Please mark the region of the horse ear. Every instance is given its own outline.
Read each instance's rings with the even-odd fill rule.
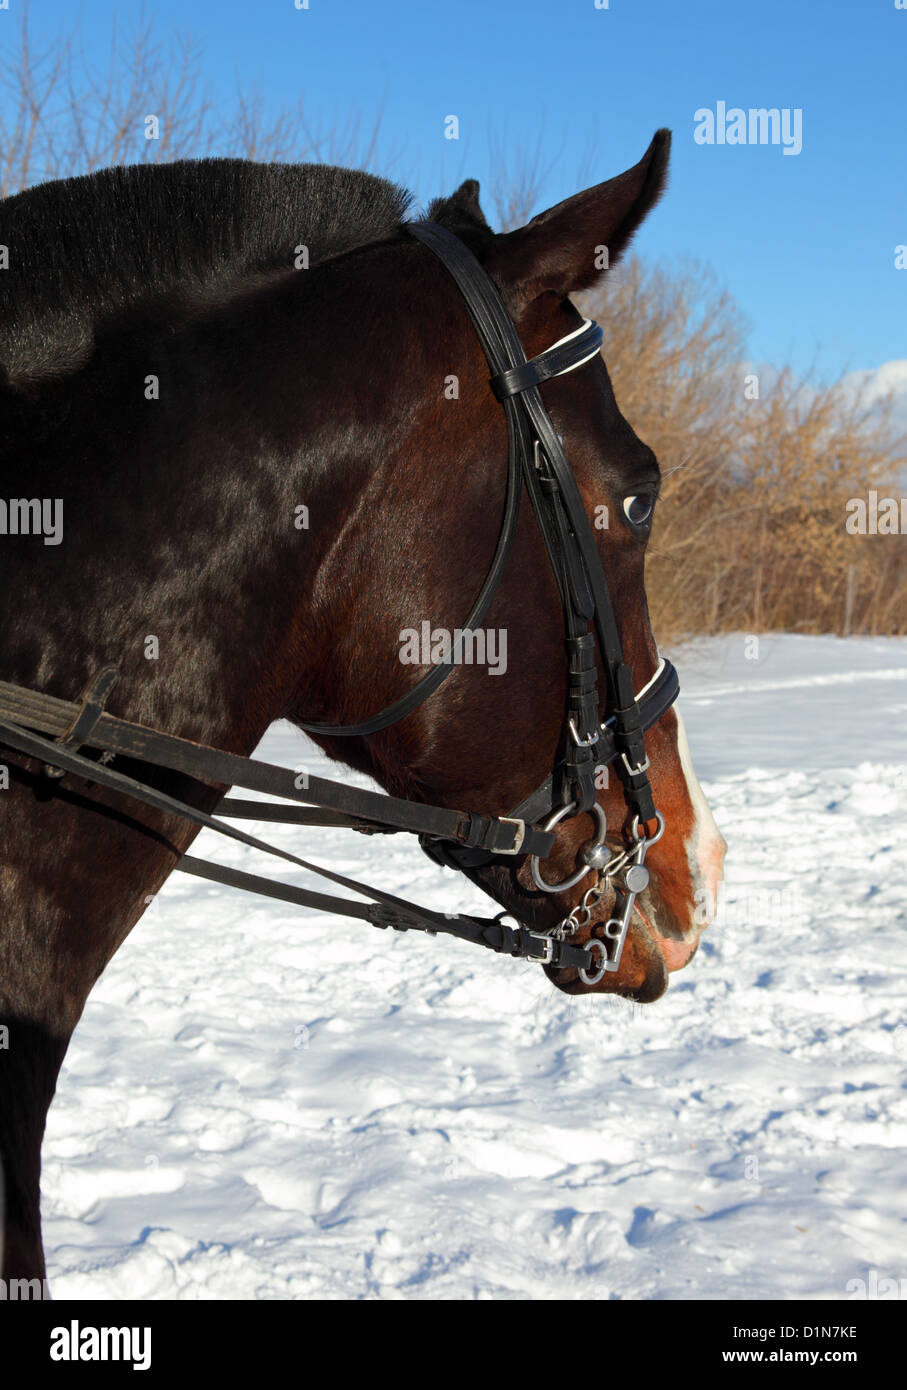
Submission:
[[[640,224],[665,190],[672,133],[664,128],[658,131],[640,162],[622,174],[574,196],[533,218],[525,227],[498,236],[484,261],[487,268],[525,304],[545,293],[564,295],[591,287],[622,254]]]
[[[488,226],[479,203],[479,182],[474,179],[468,179],[452,194],[447,197],[436,199],[428,206],[428,218],[448,226],[452,224],[475,224],[483,227]]]

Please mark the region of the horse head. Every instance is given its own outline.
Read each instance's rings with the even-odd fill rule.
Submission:
[[[450,276],[423,246],[397,242],[361,265],[369,281],[360,291],[374,305],[377,283],[393,281],[397,316],[381,330],[384,370],[394,377],[376,394],[394,398],[396,437],[383,451],[379,472],[383,506],[351,535],[333,564],[335,594],[361,575],[371,620],[366,633],[350,624],[340,642],[340,661],[322,662],[320,709],[342,710],[353,725],[401,695],[431,660],[449,661],[458,628],[494,558],[500,531],[509,446],[513,447],[472,317]],[[362,767],[398,793],[509,815],[551,775],[564,730],[567,669],[557,579],[532,512],[524,508],[500,585],[464,660],[440,689],[391,727],[373,732],[356,747],[329,736],[320,740],[329,751]],[[457,235],[491,278],[529,358],[579,335],[585,322],[568,296],[594,287],[609,273],[664,187],[670,137],[660,131],[640,163],[616,178],[569,198],[516,231],[495,236],[481,213],[475,180],[429,206],[430,223]],[[645,1002],[664,992],[668,974],[689,962],[713,907],[725,848],[695,775],[681,719],[668,709],[648,731],[645,750],[658,820],[647,845],[647,871],[636,868],[639,883],[619,968],[598,974],[548,966],[551,981],[568,992],[617,992]],[[594,351],[539,386],[544,404],[566,453],[595,537],[626,664],[636,693],[650,685],[660,666],[645,599],[644,562],[659,490],[659,462],[621,414],[601,355]],[[545,866],[479,853],[451,859],[523,924],[582,943],[613,934],[619,877],[600,878],[585,860],[591,845],[612,868],[640,835],[622,776],[603,764],[595,769],[596,812],[555,819],[557,842]],[[292,713],[318,737],[309,684]]]

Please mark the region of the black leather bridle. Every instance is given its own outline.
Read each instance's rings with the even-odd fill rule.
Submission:
[[[146,804],[274,854],[374,900],[365,904],[287,885],[183,855],[177,867],[202,878],[386,927],[444,932],[509,954],[561,967],[573,966],[590,985],[618,968],[635,898],[649,882],[644,855],[665,829],[652,797],[643,735],[671,706],[679,690],[676,671],[665,659],[643,691],[634,695],[594,534],[568,460],[539,394],[539,383],[578,368],[598,354],[603,332],[591,321],[528,362],[515,328],[491,279],[463,241],[436,223],[425,221],[405,228],[440,259],[460,289],[491,369],[491,387],[506,412],[509,442],[507,491],[500,533],[491,566],[448,661],[435,667],[401,698],[357,725],[300,725],[323,737],[365,737],[398,722],[431,696],[458,662],[466,634],[480,625],[497,591],[511,550],[523,484],[528,492],[555,578],[564,616],[568,687],[562,750],[551,774],[510,816],[495,817],[414,803],[315,777],[300,779],[288,770],[217,750],[108,715],[103,708],[118,672],[104,667],[76,704],[0,682],[0,743],[39,760],[51,777],[71,772]],[[364,833],[415,832],[433,860],[469,872],[490,862],[529,854],[533,879],[541,891],[563,892],[591,872],[597,882],[553,932],[536,932],[503,920],[438,914],[278,849],[107,765],[115,755],[139,760],[208,782],[256,790],[319,808],[315,811],[224,797],[214,809],[227,818],[352,828]],[[583,869],[562,883],[548,884],[539,867],[554,846],[556,824],[583,811],[596,815],[599,833],[582,853]],[[596,799],[596,773],[610,763],[617,766],[631,821],[625,848],[612,854],[605,843],[605,816]],[[592,921],[592,910],[610,885],[616,891],[616,913],[584,947],[567,939]],[[608,720],[601,720],[596,643],[604,676]],[[100,762],[81,754],[83,745],[102,752]]]

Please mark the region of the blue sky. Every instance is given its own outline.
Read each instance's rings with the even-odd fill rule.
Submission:
[[[751,357],[805,370],[815,363],[822,378],[907,356],[907,270],[894,269],[894,247],[907,242],[907,12],[884,0],[616,0],[601,10],[590,0],[310,0],[306,11],[286,0],[156,0],[146,9],[158,38],[189,31],[201,44],[203,69],[217,103],[230,104],[237,85],[259,85],[274,109],[303,95],[314,125],[382,115],[378,170],[410,185],[422,201],[472,175],[487,187],[493,166],[489,144],[540,151],[546,172],[539,209],[622,170],[638,160],[657,126],[675,131],[670,191],[636,241],[639,253],[662,260],[687,254],[711,263],[751,323]],[[802,108],[803,150],[794,157],[771,145],[698,145],[693,139],[694,111],[726,106]],[[125,0],[92,0],[81,8],[84,45],[89,58],[105,54],[114,12],[126,28],[142,7]],[[31,2],[34,33],[44,38],[80,13],[78,6]],[[454,113],[460,120],[460,141],[443,139],[443,118]]]

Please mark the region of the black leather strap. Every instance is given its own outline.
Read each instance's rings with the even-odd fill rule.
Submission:
[[[183,855],[176,867],[205,879],[347,917],[357,917],[377,925],[455,935],[519,957],[591,969],[591,955],[583,949],[549,941],[521,927],[510,928],[496,919],[478,919],[442,914],[313,863],[217,820],[213,816],[38,735],[0,720],[0,742],[30,757],[52,760],[53,765],[154,808],[213,831],[265,853],[273,855],[373,900],[365,904],[288,885]]]
[[[107,666],[98,671],[91,679],[83,694],[77,714],[70,725],[56,740],[60,745],[77,751],[85,743],[103,711],[107,699],[118,678],[118,669],[113,666]],[[57,779],[65,775],[61,770],[48,764],[44,769],[45,775]]]
[[[593,963],[588,951],[548,941],[521,927],[511,929],[496,919],[477,919],[441,914],[311,862],[239,830],[190,805],[38,735],[0,720],[0,742],[28,756],[47,760],[66,771],[120,793],[164,813],[171,814],[307,870],[373,900],[366,905],[281,884],[184,855],[176,866],[197,876],[345,916],[361,917],[377,925],[419,929],[456,935],[519,957],[591,967]]]
[[[266,822],[339,829],[350,829],[366,835],[401,833],[401,827],[380,824],[356,817],[325,809],[298,806],[288,807],[283,804],[229,797],[224,797],[213,810],[215,814],[234,819],[249,819]]]
[[[569,967],[589,969],[592,963],[591,954],[584,948],[542,937],[521,927],[511,927],[497,918],[480,918],[461,916],[440,917],[408,904],[406,909],[378,903],[367,904],[299,888],[184,855],[176,867],[182,871],[209,881],[293,904],[366,921],[373,926],[401,931],[422,930],[434,935],[445,934],[480,945],[499,953],[563,968]]]
[[[563,804],[573,803],[578,811],[590,811],[596,800],[595,773],[598,759],[597,744],[600,738],[595,641],[591,631],[567,639],[568,673],[568,733],[564,766]]]
[[[663,658],[661,671],[637,699],[640,725],[645,732],[655,726],[675,701],[679,693],[679,680],[676,669],[670,661]],[[555,787],[559,771],[559,764],[550,776],[532,793],[512,811],[512,816],[538,822],[545,820],[556,807]],[[619,755],[610,719],[601,728],[599,742],[596,747],[598,764],[609,764]]]
[[[492,377],[490,383],[494,393],[502,403],[506,398],[574,369],[593,356],[602,347],[603,331],[599,325],[590,321],[582,331],[568,341],[554,346],[521,365],[510,368]]]
[[[511,818],[501,818],[408,801],[306,774],[299,786],[299,774],[289,769],[219,750],[120,719],[104,713],[83,740],[87,746],[168,769],[211,784],[233,786],[328,809],[345,816],[419,834],[428,832],[467,846],[493,849],[495,853],[550,853],[555,836]],[[70,723],[72,704],[0,682],[0,742],[20,750],[24,727],[53,734]],[[90,762],[94,781],[114,786],[102,764]],[[62,755],[45,758],[51,765],[65,767]],[[48,743],[49,752],[59,745]]]
[[[650,685],[637,699],[641,726],[644,731],[652,728],[673,704],[679,692],[679,680],[676,670],[670,661],[662,658],[662,669]],[[557,806],[562,805],[563,758],[541,785],[512,810],[512,816],[536,823],[545,821]],[[461,846],[420,836],[420,846],[433,861],[444,867],[460,870],[482,867],[494,861],[497,857],[483,850],[465,849]],[[601,727],[600,739],[596,747],[597,765],[609,764],[619,755],[610,722]]]
[[[498,589],[510,555],[518,518],[521,489],[520,457],[513,431],[513,424],[509,421],[508,474],[504,513],[495,552],[488,573],[472,608],[461,628],[463,635],[455,641],[449,661],[438,665],[424,676],[405,694],[368,719],[349,725],[331,725],[316,723],[302,723],[298,727],[322,737],[365,737],[380,731],[400,721],[416,709],[438,689],[458,663],[467,634],[480,626]]]

